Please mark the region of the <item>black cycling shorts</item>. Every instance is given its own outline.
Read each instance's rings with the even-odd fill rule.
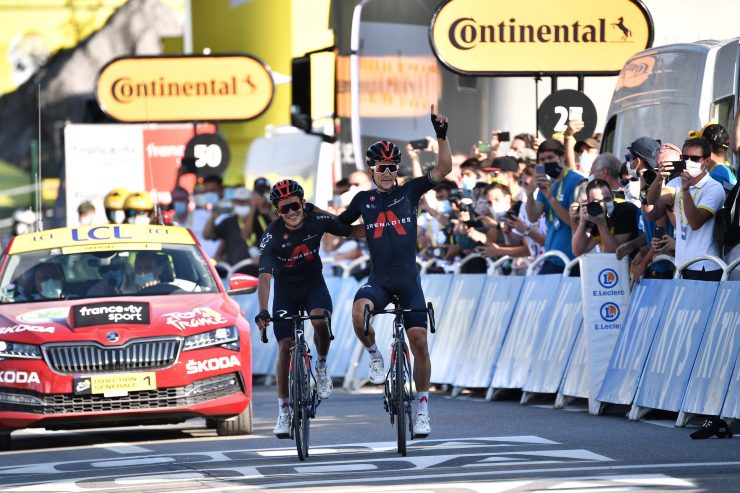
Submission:
[[[354,298],[354,301],[365,298],[371,300],[375,310],[380,310],[388,306],[394,294],[398,294],[402,308],[426,309],[426,303],[419,277],[411,281],[404,282],[400,280],[389,281],[385,280],[378,281],[371,276],[365,284],[359,288]],[[405,328],[420,327],[427,328],[427,317],[426,313],[403,313]]]
[[[293,325],[291,320],[281,320],[282,317],[290,317],[298,313],[299,306],[303,305],[309,313],[313,310],[318,308],[326,310],[331,313],[333,309],[331,297],[323,277],[319,276],[308,280],[300,285],[275,285],[274,298],[272,307],[273,329],[275,337],[278,341],[288,337],[293,338]]]

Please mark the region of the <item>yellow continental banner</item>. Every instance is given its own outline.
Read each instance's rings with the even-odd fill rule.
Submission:
[[[117,224],[115,225],[103,225],[81,226],[69,228],[61,228],[21,235],[14,238],[9,253],[13,254],[46,249],[74,247],[72,251],[82,250],[93,251],[102,245],[117,244],[127,244],[133,247],[138,244],[152,243],[169,244],[194,244],[193,237],[186,228],[172,226]]]
[[[115,59],[100,70],[97,82],[96,94],[99,105],[106,114],[119,121],[126,122],[228,121],[249,120],[259,116],[270,106],[274,92],[274,85],[270,70],[260,61],[247,55],[213,55],[209,56],[136,57]]]
[[[548,74],[617,74],[629,57],[642,50],[651,46],[653,38],[652,20],[649,13],[639,0],[557,0],[528,0],[524,2],[512,2],[508,0],[449,0],[438,8],[432,20],[430,32],[432,47],[439,61],[455,72],[471,75],[494,75],[543,73]]]

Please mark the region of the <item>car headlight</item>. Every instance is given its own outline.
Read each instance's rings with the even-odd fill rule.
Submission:
[[[0,341],[0,359],[5,358],[36,359],[41,359],[42,356],[40,347],[36,345],[26,344],[12,342]]]
[[[230,326],[186,337],[184,341],[183,351],[191,350],[220,345],[228,349],[239,350],[239,335],[237,326]]]

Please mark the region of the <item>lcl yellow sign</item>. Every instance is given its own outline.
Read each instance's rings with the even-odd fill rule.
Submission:
[[[257,59],[244,55],[215,55],[209,56],[142,57],[121,58],[114,60],[101,69],[97,82],[96,95],[101,109],[112,118],[124,122],[160,122],[248,120],[257,117],[267,109],[273,99],[274,85],[269,69]]]
[[[521,0],[449,0],[438,8],[432,20],[430,34],[432,47],[438,59],[452,71],[467,75],[517,75],[538,73],[549,74],[578,74],[609,75],[618,73],[629,57],[642,50],[651,46],[653,38],[652,20],[649,13],[639,0]]]

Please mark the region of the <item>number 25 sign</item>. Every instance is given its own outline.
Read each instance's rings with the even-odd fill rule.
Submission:
[[[567,89],[554,92],[547,97],[539,107],[538,112],[539,129],[545,138],[550,138],[554,132],[565,132],[568,120],[580,120],[584,121],[584,128],[574,135],[578,141],[592,136],[596,126],[597,116],[595,107],[591,100],[583,93],[572,89]]]

